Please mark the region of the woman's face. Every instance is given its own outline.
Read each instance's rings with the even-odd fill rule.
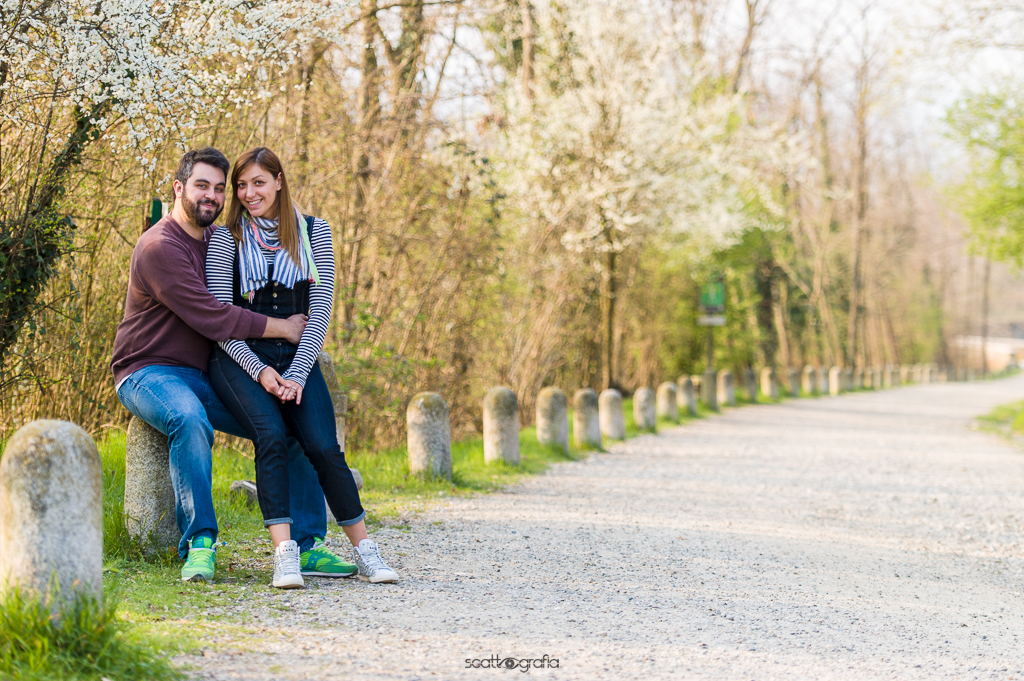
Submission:
[[[238,178],[237,191],[237,198],[248,211],[251,216],[272,219],[277,218],[277,195],[282,185],[280,175],[275,178],[266,170],[254,163],[244,170]]]

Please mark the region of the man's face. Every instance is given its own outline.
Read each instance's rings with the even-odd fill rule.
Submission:
[[[213,166],[202,163],[198,163],[193,166],[193,171],[183,187],[175,180],[175,189],[182,202],[182,207],[189,219],[196,225],[202,228],[206,228],[213,223],[223,210],[225,198],[226,177],[221,170]]]

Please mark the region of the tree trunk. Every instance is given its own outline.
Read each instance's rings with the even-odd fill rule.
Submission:
[[[616,269],[618,253],[609,250],[605,255],[604,290],[600,298],[602,341],[602,388],[607,389],[613,387],[615,381],[614,364],[614,340],[615,306],[617,291]]]

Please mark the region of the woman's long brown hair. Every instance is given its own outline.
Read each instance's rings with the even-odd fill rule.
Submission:
[[[301,243],[294,205],[291,199],[287,181],[280,159],[267,147],[257,147],[244,153],[235,161],[231,174],[231,193],[228,212],[225,224],[237,243],[241,242],[242,236],[241,216],[245,208],[237,197],[239,176],[255,163],[274,178],[281,177],[281,188],[278,192],[274,206],[277,210],[279,239],[281,245],[297,265],[301,266]]]

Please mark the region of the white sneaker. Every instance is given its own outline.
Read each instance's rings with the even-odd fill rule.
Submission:
[[[356,564],[358,568],[358,575],[360,580],[372,583],[386,583],[397,582],[399,578],[398,574],[383,561],[376,543],[369,539],[363,539],[353,550]]]
[[[272,585],[277,588],[283,588],[287,589],[304,587],[304,582],[300,569],[300,554],[297,543],[290,539],[278,545],[274,554],[274,568]]]

